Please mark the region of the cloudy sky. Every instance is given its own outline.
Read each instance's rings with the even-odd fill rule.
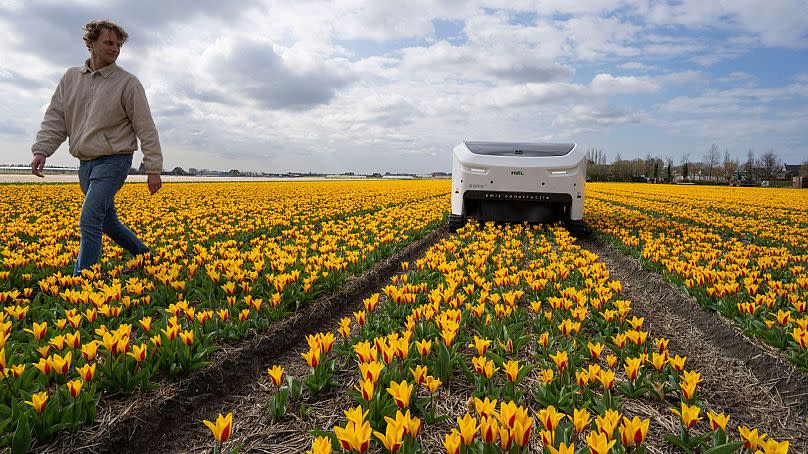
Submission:
[[[67,67],[81,65],[88,54],[82,42],[82,25],[90,18],[109,18],[123,25],[131,35],[117,62],[138,77],[144,85],[161,138],[166,167],[317,172],[449,171],[452,147],[462,140],[536,141],[574,142],[627,158],[651,155],[700,160],[713,142],[743,160],[750,148],[758,154],[773,148],[786,163],[808,160],[808,8],[804,0],[584,0],[484,1],[470,0],[322,1],[120,0],[0,0],[0,163],[30,162],[30,147],[55,86]],[[47,163],[58,165],[76,165],[65,144]]]

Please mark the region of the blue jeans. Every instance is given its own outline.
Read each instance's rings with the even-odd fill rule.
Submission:
[[[132,163],[133,156],[130,154],[108,156],[81,162],[79,170],[79,179],[81,190],[85,195],[79,224],[81,236],[80,247],[73,274],[78,275],[84,270],[99,262],[102,248],[102,231],[120,246],[133,255],[141,254],[150,251],[143,242],[127,227],[119,221],[114,203],[114,197],[125,181]]]

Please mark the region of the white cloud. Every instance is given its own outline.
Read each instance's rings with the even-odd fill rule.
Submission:
[[[584,87],[579,85],[564,83],[536,84],[528,84],[500,87],[481,93],[477,98],[477,104],[483,107],[495,107],[502,108],[509,107],[528,106],[541,103],[557,101],[584,94]]]
[[[730,73],[723,77],[717,78],[716,80],[721,83],[728,84],[735,84],[739,83],[748,84],[754,84],[758,78],[744,71],[735,71]]]
[[[639,122],[643,114],[639,112],[634,113],[610,108],[599,107],[588,105],[576,105],[569,110],[558,115],[553,121],[553,126],[567,128],[579,133],[586,131],[603,129],[610,126]]]
[[[686,84],[696,82],[703,82],[705,79],[705,75],[700,71],[692,70],[683,71],[664,74],[655,77],[655,79],[663,84],[668,85]]]
[[[757,0],[738,0],[726,2],[715,2],[699,0],[683,0],[675,3],[657,2],[651,6],[650,14],[646,18],[650,23],[670,25],[674,24],[692,27],[717,27],[721,29],[739,28],[743,31],[757,35],[759,43],[766,46],[806,47],[805,39],[808,34],[808,11],[803,0],[770,0],[763,5]]]
[[[623,76],[613,76],[610,74],[601,73],[596,75],[591,82],[590,85],[592,92],[596,94],[607,95],[634,93],[649,93],[659,90],[659,85],[647,77]]]
[[[634,61],[630,61],[617,66],[622,69],[635,70],[649,70],[656,69],[656,67],[652,66],[642,63]]]

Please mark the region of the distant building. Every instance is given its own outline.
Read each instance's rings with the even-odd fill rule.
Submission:
[[[188,174],[180,167],[176,167],[169,173],[172,175],[179,176],[183,176]]]
[[[31,174],[31,166],[15,165],[10,165],[8,166],[0,166],[0,174]],[[43,174],[65,174],[69,175],[78,173],[78,168],[60,167],[50,167],[46,166],[43,170]]]
[[[776,175],[778,179],[791,179],[794,177],[799,176],[801,165],[799,164],[791,165],[787,164],[783,164],[782,168],[779,171]]]

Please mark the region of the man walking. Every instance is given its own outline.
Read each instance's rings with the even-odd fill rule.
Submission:
[[[144,165],[148,175],[148,188],[152,195],[161,188],[162,155],[158,137],[143,87],[137,78],[115,64],[121,47],[129,37],[125,30],[111,21],[93,20],[86,24],[84,39],[91,56],[82,67],[74,67],[67,70],[58,84],[32,148],[33,156],[31,168],[33,174],[42,178],[46,159],[69,137],[69,152],[80,160],[79,177],[81,189],[85,196],[79,222],[81,237],[79,252],[74,269],[75,275],[99,262],[102,245],[102,232],[134,256],[150,251],[145,244],[127,227],[119,221],[114,203],[114,197],[125,181],[140,139]]]

